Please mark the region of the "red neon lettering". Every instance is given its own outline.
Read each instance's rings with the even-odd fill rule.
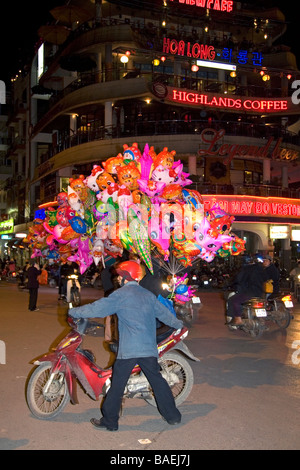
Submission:
[[[269,213],[270,209],[269,203],[265,202],[256,202],[254,211],[258,214],[263,214],[267,215]]]
[[[250,214],[251,212],[253,203],[251,202],[249,202],[243,201],[241,205],[240,212],[243,213]]]
[[[170,39],[165,37],[163,39],[163,52],[165,53],[169,53],[169,49]]]
[[[237,202],[233,201],[231,203],[231,211],[229,211],[233,214],[236,214],[240,212],[240,204],[237,200]]]
[[[195,99],[195,94],[193,93],[187,93],[186,96],[186,101],[193,103],[194,103]]]
[[[184,41],[180,41],[179,43],[178,50],[178,55],[182,55],[182,56],[184,55],[185,45]]]
[[[170,46],[170,53],[172,54],[176,54],[178,50],[178,44],[176,40],[174,38],[172,41],[171,39]]]
[[[204,47],[203,45],[201,46],[197,43],[195,43],[192,48],[192,55],[194,58],[198,58],[200,56],[202,47]]]
[[[229,0],[221,0],[221,4],[219,0],[178,0],[180,4],[185,4],[189,6],[195,6],[203,8],[212,9],[220,11],[225,11],[229,12],[232,11],[233,7],[233,1]],[[170,0],[173,1],[175,0]]]
[[[220,10],[220,4],[219,0],[216,0],[214,5],[214,9],[216,10]]]

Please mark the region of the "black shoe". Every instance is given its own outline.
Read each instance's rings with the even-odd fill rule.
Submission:
[[[118,430],[118,426],[114,427],[108,426],[104,424],[103,424],[101,419],[92,418],[90,421],[93,425],[94,426],[97,428],[104,429],[113,432]]]
[[[181,423],[181,418],[176,419],[168,420],[164,418],[165,421],[170,425],[176,425]]]

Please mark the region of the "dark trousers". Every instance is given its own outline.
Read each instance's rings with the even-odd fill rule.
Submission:
[[[36,308],[37,299],[38,295],[38,288],[29,288],[29,310],[35,310]]]
[[[246,301],[252,297],[247,294],[248,293],[245,293],[241,294],[235,294],[228,299],[227,305],[227,315],[231,317],[241,317],[242,315],[242,303]]]
[[[153,390],[158,409],[161,415],[167,420],[180,420],[181,415],[175,404],[174,398],[168,384],[161,374],[159,365],[156,357],[141,357],[143,358],[117,359],[113,366],[112,383],[101,409],[103,417],[102,420],[103,424],[114,427],[118,426],[119,415],[124,391],[127,382],[132,370],[138,363],[149,382]]]

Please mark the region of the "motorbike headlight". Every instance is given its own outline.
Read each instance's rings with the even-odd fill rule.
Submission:
[[[296,276],[298,277],[298,280],[300,280],[300,275]]]
[[[167,290],[168,288],[168,284],[164,283],[162,285],[163,290]]]
[[[73,274],[69,276],[69,279],[78,279],[78,275],[74,274]]]

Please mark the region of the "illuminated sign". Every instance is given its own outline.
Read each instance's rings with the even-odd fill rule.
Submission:
[[[6,86],[4,81],[0,80],[0,104],[6,104]]]
[[[208,62],[200,60],[197,60],[195,64],[201,67],[206,67],[218,69],[227,70],[236,71],[236,65],[226,64],[218,62]]]
[[[217,142],[225,136],[225,129],[218,130],[209,128],[203,130],[200,135],[201,142],[209,145],[208,149],[200,149],[198,152],[199,157],[204,155],[226,157],[224,160],[224,164],[228,165],[235,156],[251,156],[263,158],[267,158],[269,157],[273,159],[286,160],[292,161],[297,159],[299,155],[298,151],[279,147],[283,138],[279,138],[276,142],[270,155],[270,147],[274,140],[272,136],[264,146],[239,144],[222,144],[217,148]]]
[[[273,239],[285,239],[289,238],[290,234],[290,227],[286,225],[284,226],[271,226],[270,229],[270,238]]]
[[[193,6],[224,12],[231,12],[233,9],[233,1],[229,0],[178,0],[179,5],[180,4],[184,4],[188,6]],[[173,2],[175,1],[173,0],[169,0]]]
[[[44,43],[39,47],[37,55],[38,60],[37,71],[37,77],[38,79],[43,75],[44,71]]]
[[[300,241],[300,230],[298,229],[299,230],[295,229],[292,229],[291,234],[291,240],[294,241]]]
[[[235,56],[232,49],[228,48],[223,48],[220,52],[216,52],[213,46],[200,44],[196,42],[194,43],[187,41],[165,37],[163,40],[163,53],[181,56],[184,56],[196,59],[206,59],[212,61],[217,57],[226,62],[231,63],[233,59],[242,65],[244,65],[251,61],[253,66],[262,66],[263,55],[258,52],[251,52],[252,57],[248,57],[248,50],[239,50]],[[226,64],[214,65],[211,63],[205,64],[197,62],[197,65],[213,68],[226,68],[219,65],[225,65]]]
[[[209,46],[197,43],[186,42],[183,40],[179,40],[167,38],[164,38],[163,43],[163,53],[168,54],[183,56],[191,57],[195,59],[200,59],[213,60],[216,54],[213,46]]]
[[[296,199],[278,198],[267,198],[251,196],[225,195],[209,195],[201,194],[204,201],[204,210],[209,210],[216,202],[226,212],[233,216],[237,216],[269,218],[283,218],[292,217],[300,220],[300,200]]]
[[[288,101],[283,99],[269,99],[247,98],[236,98],[218,95],[202,94],[192,91],[186,91],[179,89],[173,89],[171,91],[171,99],[175,102],[193,105],[199,105],[217,108],[233,109],[236,110],[258,112],[266,112],[271,113],[273,112],[284,111],[288,109]]]
[[[0,222],[0,234],[12,233],[14,230],[14,219],[13,218]]]

